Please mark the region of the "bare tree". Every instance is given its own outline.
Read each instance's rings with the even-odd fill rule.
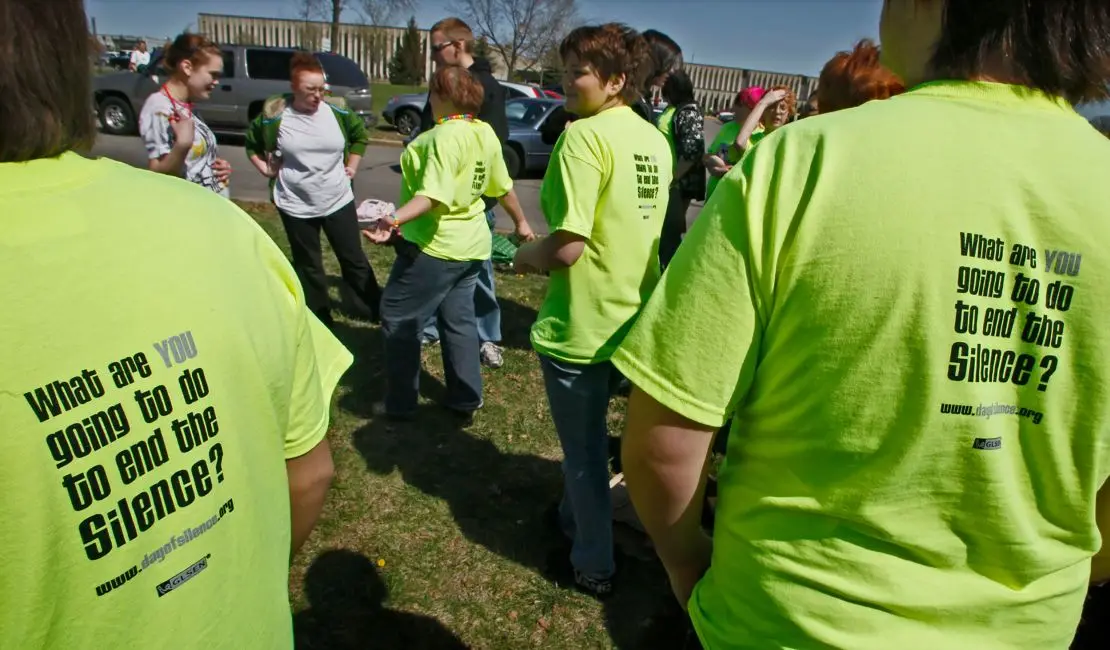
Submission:
[[[508,70],[509,76],[519,68],[530,70],[542,65],[543,59],[552,51],[571,28],[576,24],[578,17],[576,0],[453,0],[452,9],[470,23],[480,37],[485,37],[491,46],[501,57]]]
[[[358,17],[360,22],[375,26],[384,26],[402,12],[410,12],[415,10],[418,0],[298,0],[297,5],[298,17],[303,20],[323,20],[330,21],[330,32],[331,50],[335,51],[339,41],[339,28],[344,11],[352,10]]]

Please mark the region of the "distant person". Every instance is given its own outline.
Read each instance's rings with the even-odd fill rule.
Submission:
[[[767,135],[720,184],[612,362],[636,385],[629,402],[622,463],[630,495],[704,648],[784,648],[1065,650],[1073,638],[1089,584],[1110,580],[1110,330],[1104,325],[1110,296],[1110,193],[1110,148],[1072,105],[1107,98],[1110,73],[1110,15],[1104,0],[974,3],[951,1],[886,0],[880,29],[884,62],[910,89],[896,98],[824,114]],[[720,496],[712,541],[700,530],[701,492],[714,432],[733,411],[736,416],[725,459],[718,470]]]
[[[430,30],[430,46],[436,67],[458,66],[468,70],[483,86],[483,98],[475,117],[491,125],[503,148],[508,138],[508,125],[505,106],[505,89],[493,75],[490,62],[473,56],[475,38],[469,26],[460,19],[452,17],[437,22]],[[475,306],[480,344],[480,357],[483,364],[492,368],[500,368],[503,364],[501,312],[495,292],[492,256],[482,266],[475,291]],[[486,219],[491,235],[495,225],[495,214],[493,209],[499,202],[513,221],[516,235],[521,241],[531,241],[535,236],[525,216],[514,191],[503,197],[484,197]],[[421,131],[431,130],[436,124],[429,100],[425,105],[421,120]],[[434,319],[424,327],[422,338],[425,343],[439,341],[440,333]]]
[[[223,58],[220,49],[201,35],[185,33],[177,37],[164,54],[163,65],[169,72],[169,79],[145,101],[139,119],[140,134],[147,151],[150,170],[160,173],[179,176],[228,198],[231,167],[227,161],[218,157],[218,145],[214,133],[194,111],[193,103],[209,99],[223,72]]]
[[[147,44],[145,40],[140,40],[135,49],[131,52],[129,60],[129,70],[133,72],[144,73],[149,65],[151,57]]]
[[[383,294],[381,313],[387,383],[385,399],[375,410],[391,420],[409,420],[417,413],[421,370],[421,331],[429,319],[436,318],[442,339],[446,395],[442,405],[467,424],[484,404],[474,295],[479,276],[491,254],[492,245],[483,197],[494,196],[508,203],[512,187],[499,142],[491,126],[476,117],[483,102],[483,88],[476,76],[459,65],[439,67],[430,82],[430,102],[438,126],[420,133],[404,151],[401,158],[402,178],[400,208],[365,235],[377,244],[394,243],[397,255]]]
[[[765,137],[793,121],[797,113],[797,95],[787,86],[773,86],[763,95],[744,122],[731,145],[740,156],[756,145]]]
[[[740,159],[743,150],[735,146],[735,141],[743,124],[765,94],[764,88],[757,86],[753,86],[744,89],[738,93],[730,109],[733,115],[731,120],[722,125],[704,157],[704,163],[709,177],[706,185],[705,200],[708,201],[720,180]],[[762,124],[758,124],[753,134],[763,131]]]
[[[552,154],[539,198],[551,235],[519,248],[513,266],[520,272],[550,273],[547,295],[531,331],[531,342],[540,358],[549,405],[564,454],[564,494],[556,514],[561,531],[573,544],[555,567],[583,591],[602,598],[613,593],[615,576],[608,454],[608,403],[620,377],[609,360],[660,278],[658,248],[672,172],[671,150],[661,132],[630,109],[642,89],[646,43],[640,35],[621,24],[575,28],[560,44],[567,109],[581,118],[569,125]]]
[[[87,21],[81,0],[7,0],[0,4],[0,42],[10,49],[0,63],[0,235],[3,241],[0,272],[9,306],[0,327],[0,514],[6,527],[0,538],[0,647],[7,649],[202,648],[217,650],[294,647],[288,588],[290,558],[307,539],[321,511],[334,469],[326,436],[332,392],[352,357],[306,308],[297,278],[282,252],[251,218],[231,203],[187,183],[107,160],[86,157],[96,135],[92,112]]]
[[[663,98],[668,102],[668,106],[659,119],[659,129],[667,139],[673,154],[672,182],[669,191],[668,208],[661,235],[659,254],[662,268],[666,268],[682,240],[687,228],[687,211],[692,201],[704,201],[706,192],[706,172],[703,160],[705,155],[704,116],[702,108],[695,99],[693,83],[686,72],[680,69],[669,74],[662,88]]]
[[[802,107],[798,119],[803,119],[816,116],[820,113],[819,102],[819,91],[812,92],[808,99]]]
[[[271,197],[281,217],[291,248],[293,264],[304,287],[308,306],[325,325],[332,325],[328,282],[322,258],[320,232],[324,232],[338,261],[343,279],[365,303],[374,322],[379,319],[381,292],[373,270],[362,247],[352,185],[370,138],[363,120],[339,98],[326,97],[326,81],[323,67],[315,56],[304,51],[292,55],[290,71],[292,93],[269,98],[247,132],[246,151],[252,164],[264,176],[271,180]]]
[[[825,114],[862,105],[868,101],[886,99],[904,92],[905,88],[900,78],[881,63],[879,49],[872,40],[864,39],[857,44],[852,51],[839,52],[824,66],[819,79],[817,102]]]

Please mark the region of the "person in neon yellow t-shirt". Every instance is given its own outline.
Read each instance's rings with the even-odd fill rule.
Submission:
[[[988,14],[966,3],[887,0],[881,25],[884,62],[911,87],[904,95],[800,122],[766,137],[721,183],[612,362],[634,383],[622,452],[629,494],[705,649],[760,648],[1066,650],[1075,631],[1089,583],[1110,579],[1110,553],[1103,548],[1110,524],[1110,334],[1110,263],[1101,252],[1110,246],[1110,148],[1071,104],[1106,96],[1110,68],[1081,52],[1110,52],[1110,16],[1093,0],[1009,4]],[[706,459],[716,430],[734,410],[736,415],[719,479],[719,499],[712,541],[699,528]]]
[[[531,342],[540,357],[549,404],[564,453],[565,493],[558,512],[561,530],[572,542],[569,558],[575,585],[596,597],[611,594],[615,569],[609,491],[607,410],[611,392],[620,378],[609,361],[659,279],[658,245],[673,165],[668,143],[654,126],[637,116],[627,104],[636,98],[638,62],[644,59],[645,42],[636,32],[618,24],[583,27],[572,31],[560,45],[568,110],[581,118],[570,124],[557,142],[541,188],[541,205],[552,235],[519,248],[514,266],[522,271],[550,272],[548,292],[531,332]]]
[[[743,125],[760,100],[766,94],[762,87],[755,86],[739,91],[730,109],[734,119],[722,125],[717,135],[709,147],[703,161],[709,175],[707,182],[705,201],[708,201],[720,180],[739,161],[742,151],[734,145]],[[754,133],[762,132],[764,127],[760,123],[755,129]]]
[[[419,135],[405,150],[401,158],[402,178],[401,206],[389,220],[378,221],[378,228],[364,231],[375,243],[395,242],[397,257],[383,293],[381,311],[388,390],[379,410],[392,419],[410,419],[417,411],[421,362],[420,331],[431,317],[438,315],[442,343],[447,394],[443,405],[467,422],[483,404],[478,335],[473,296],[480,270],[491,254],[492,241],[486,220],[483,196],[498,197],[502,202],[516,200],[494,129],[474,117],[483,102],[483,89],[479,81],[463,67],[447,66],[438,70],[430,83],[430,100],[438,126]]]
[[[80,0],[5,0],[0,38],[14,49],[0,64],[7,94],[0,129],[0,277],[5,279],[5,312],[0,331],[0,520],[0,647],[24,650],[130,648],[293,649],[294,643],[288,590],[290,557],[309,536],[322,507],[334,469],[326,437],[332,392],[352,357],[306,307],[303,291],[287,258],[259,226],[235,205],[196,184],[111,161],[82,157],[96,136],[86,100],[90,95],[86,17]]]

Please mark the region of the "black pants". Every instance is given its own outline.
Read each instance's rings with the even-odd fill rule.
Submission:
[[[380,311],[381,291],[371,266],[362,247],[355,205],[352,201],[328,216],[316,218],[296,218],[279,211],[291,248],[293,265],[304,290],[307,307],[325,324],[332,323],[326,273],[323,266],[320,231],[323,230],[338,260],[343,280],[350,286],[369,309],[373,320],[378,321]]]
[[[682,196],[682,192],[676,187],[672,187],[669,192],[667,209],[661,233],[659,252],[661,268],[665,269],[675,254],[687,229],[686,212],[691,201]]]

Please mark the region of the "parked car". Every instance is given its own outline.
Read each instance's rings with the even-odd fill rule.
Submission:
[[[383,110],[382,117],[386,123],[394,126],[399,133],[412,139],[414,130],[420,126],[421,115],[427,99],[427,92],[396,95],[390,98]],[[542,98],[546,96],[543,90],[530,84],[523,84],[500,81],[501,85],[506,88],[506,99],[525,98]]]
[[[107,61],[107,65],[110,67],[121,70],[127,70],[130,65],[131,50],[121,50],[123,51],[112,52]]]
[[[554,145],[544,143],[541,131],[543,125],[552,113],[564,105],[563,99],[539,98],[524,98],[509,100],[506,105],[506,111],[509,127],[509,135],[504,150],[505,161],[510,177],[515,179],[527,172],[541,172],[546,170]]]
[[[273,95],[289,92],[289,68],[294,49],[229,45],[220,47],[224,60],[224,74],[209,100],[196,105],[196,111],[215,132],[243,132],[260,111],[266,99]],[[167,73],[161,68],[161,52],[155,52],[145,73],[122,72],[97,76],[93,79],[94,100],[103,131],[113,134],[127,134],[137,132],[137,117],[146,98],[164,83]],[[314,55],[320,60],[332,95],[345,98],[349,106],[371,126],[377,120],[371,109],[372,99],[369,80],[354,61],[333,53],[318,52]]]

